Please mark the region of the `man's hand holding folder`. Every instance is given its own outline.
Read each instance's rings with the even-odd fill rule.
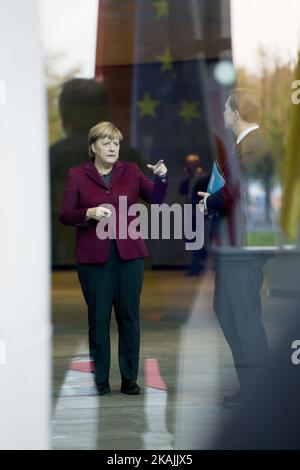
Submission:
[[[207,213],[206,201],[207,197],[221,189],[225,184],[225,180],[220,169],[218,165],[215,161],[213,165],[213,166],[209,183],[207,188],[207,192],[203,192],[199,191],[198,195],[202,198],[199,203],[199,210],[205,214]]]

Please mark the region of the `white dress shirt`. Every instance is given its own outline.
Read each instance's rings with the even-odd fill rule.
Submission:
[[[251,132],[259,128],[259,125],[257,124],[254,125],[248,128],[241,132],[237,138],[236,143],[238,146],[242,140]]]

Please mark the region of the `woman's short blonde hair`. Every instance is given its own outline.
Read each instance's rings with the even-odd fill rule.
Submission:
[[[99,138],[103,139],[107,138],[112,140],[115,139],[119,141],[123,140],[123,136],[121,132],[113,123],[109,122],[99,122],[89,130],[88,137],[88,152],[90,157],[94,157],[95,155],[92,149],[92,144],[96,142]]]

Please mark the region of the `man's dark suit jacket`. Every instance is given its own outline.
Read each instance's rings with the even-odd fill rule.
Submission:
[[[63,224],[70,226],[76,226],[76,263],[99,263],[107,261],[109,253],[110,242],[108,238],[103,240],[99,239],[96,232],[97,221],[92,219],[86,220],[87,209],[105,204],[110,204],[115,208],[117,225],[116,236],[116,241],[121,259],[129,260],[147,256],[148,254],[144,241],[140,238],[134,240],[128,237],[124,239],[118,239],[119,231],[118,223],[119,217],[119,196],[127,196],[127,207],[138,202],[139,197],[149,203],[157,204],[162,203],[166,195],[167,181],[163,182],[158,176],[153,182],[143,174],[135,163],[118,161],[114,164],[110,181],[107,187],[99,174],[92,160],[70,169],[62,200],[60,215],[60,219]],[[134,217],[125,215],[126,229]]]
[[[267,201],[270,196],[270,191],[271,179],[273,172],[273,162],[271,152],[261,131],[258,129],[248,133],[240,143],[235,145],[223,170],[224,177],[226,182],[224,187],[207,198],[206,203],[208,215],[215,215],[217,219],[227,217],[231,220],[231,224],[236,226],[240,232],[245,232],[245,210],[244,201],[248,179],[254,179],[262,183],[266,191]],[[216,228],[219,224],[213,224]]]

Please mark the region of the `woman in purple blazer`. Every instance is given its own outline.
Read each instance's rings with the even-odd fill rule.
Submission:
[[[127,206],[137,203],[139,197],[149,203],[162,203],[165,197],[167,186],[167,169],[162,159],[155,165],[147,165],[155,175],[154,183],[143,174],[135,163],[119,161],[120,142],[123,138],[121,132],[110,122],[101,122],[90,129],[88,137],[88,148],[91,159],[85,163],[70,169],[61,206],[60,219],[63,224],[76,227],[76,258],[79,279],[88,309],[89,337],[90,356],[94,364],[94,378],[98,393],[102,395],[110,392],[109,378],[110,364],[110,323],[112,307],[114,307],[119,333],[119,364],[122,382],[120,392],[135,395],[140,394],[140,389],[136,382],[138,373],[140,339],[139,312],[140,295],[143,281],[144,262],[143,258],[148,255],[144,242],[140,236],[136,239],[120,236],[120,231],[126,232],[132,217],[123,214],[119,196],[127,196]],[[115,212],[115,219],[121,221],[114,233],[115,239],[99,237],[99,223],[109,222],[112,215],[112,208]]]

